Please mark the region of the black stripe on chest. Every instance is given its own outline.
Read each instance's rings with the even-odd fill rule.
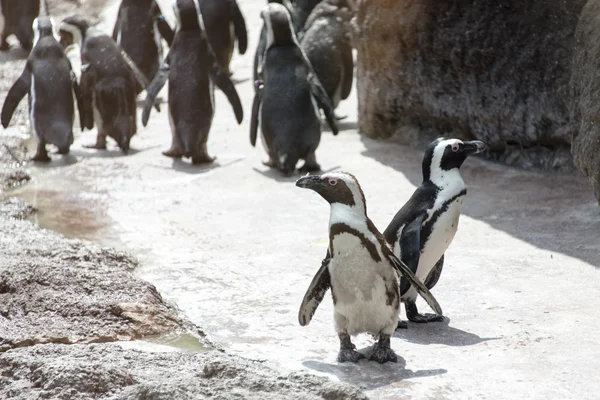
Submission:
[[[336,235],[343,233],[347,233],[355,236],[359,238],[361,244],[369,253],[372,259],[377,262],[381,262],[381,257],[377,249],[377,245],[371,241],[366,238],[363,233],[351,227],[344,223],[336,223],[330,227],[330,245],[329,243],[331,258],[335,257],[333,245],[333,240]]]
[[[423,246],[431,234],[435,225],[435,224],[441,215],[448,210],[449,206],[460,197],[467,195],[467,189],[463,189],[463,190],[443,203],[440,208],[435,211],[431,217],[427,222],[423,224],[420,237],[421,241],[420,247],[423,248]]]

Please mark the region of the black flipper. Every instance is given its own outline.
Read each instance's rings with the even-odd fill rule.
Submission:
[[[342,84],[342,88],[341,99],[344,100],[348,98],[351,92],[352,88],[354,69],[354,65],[352,53],[352,47],[348,44],[344,44],[341,49],[342,57],[342,66],[344,69],[344,75]]]
[[[256,89],[252,107],[251,115],[250,128],[250,141],[252,146],[255,147],[257,138],[257,133],[259,122],[259,115],[260,107],[262,100],[263,89],[262,86],[262,82],[258,83],[255,83]]]
[[[166,41],[171,48],[174,37],[174,33],[167,21],[166,21],[158,4],[155,1],[154,6],[154,16],[156,19],[156,25],[160,34]]]
[[[87,65],[82,66],[82,70],[79,87],[81,99],[78,105],[79,109],[83,109],[83,125],[82,130],[84,129],[92,130],[94,126],[93,96],[96,80],[95,71],[92,69],[88,63]]]
[[[228,74],[225,71],[219,64],[212,48],[205,35],[204,36],[207,48],[206,56],[206,62],[209,67],[209,72],[212,79],[215,83],[224,93],[227,97],[234,111],[238,124],[241,124],[243,117],[243,110],[240,99],[234,85],[231,81]]]
[[[73,91],[75,95],[75,99],[77,103],[77,108],[79,113],[80,125],[82,132],[85,128],[85,109],[82,96],[82,93],[79,86],[76,75],[72,69],[69,62],[71,80],[72,84]]]
[[[117,43],[118,35],[118,34],[120,30],[120,22],[122,7],[120,6],[118,10],[118,13],[113,30],[112,37],[112,38],[116,44]]]
[[[426,215],[425,213],[422,213],[404,227],[399,242],[401,250],[401,261],[407,265],[414,274],[417,272],[420,256],[420,239],[421,227]],[[402,279],[400,287],[400,291],[401,295],[405,293],[409,290],[411,285],[407,280]]]
[[[442,255],[442,256],[439,261],[438,261],[425,280],[424,284],[429,288],[427,289],[432,289],[437,283],[441,275],[443,269],[444,259],[444,255]]]
[[[331,285],[330,276],[328,268],[330,260],[329,250],[320,268],[317,272],[310,284],[303,299],[299,310],[298,319],[301,326],[305,326],[309,324],[315,312]]]
[[[155,77],[150,85],[147,89],[147,94],[142,114],[142,123],[144,127],[147,126],[152,107],[155,106],[160,113],[160,108],[155,104],[156,98],[161,90],[167,82],[169,74],[170,66],[170,52],[169,52],[160,68]]]
[[[18,105],[25,95],[29,92],[31,84],[31,73],[28,62],[20,76],[10,89],[3,104],[1,115],[1,122],[3,127],[7,128]]]
[[[243,55],[247,49],[247,31],[245,21],[243,16],[236,1],[232,0],[230,3],[231,11],[233,16],[233,20],[235,35],[237,39],[239,53]]]

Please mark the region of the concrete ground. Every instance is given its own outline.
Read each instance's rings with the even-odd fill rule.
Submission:
[[[95,141],[95,134],[87,131],[77,138],[69,157],[56,156],[48,166],[29,166],[34,182],[13,193],[41,209],[36,221],[70,236],[84,238],[130,251],[142,261],[136,274],[154,284],[166,298],[176,303],[183,313],[231,353],[261,360],[283,370],[304,369],[360,386],[374,399],[595,399],[600,388],[597,372],[600,368],[597,313],[600,302],[600,211],[584,178],[514,170],[478,159],[469,159],[461,169],[469,191],[456,237],[448,251],[443,275],[433,292],[448,318],[444,324],[411,325],[392,339],[392,346],[399,356],[399,363],[380,365],[365,361],[353,366],[335,362],[338,345],[332,322],[332,302],[327,295],[309,327],[300,327],[297,320],[298,305],[324,254],[327,243],[328,205],[317,194],[294,187],[294,178],[283,178],[260,163],[267,158],[262,148],[251,148],[248,135],[252,95],[252,60],[261,24],[259,13],[265,1],[238,0],[249,29],[249,52],[232,60],[232,69],[245,110],[244,122],[239,127],[223,93],[216,92],[217,111],[209,139],[209,153],[218,157],[214,166],[194,167],[187,161],[174,161],[159,154],[170,145],[171,136],[165,105],[161,114],[153,112],[150,122],[131,142],[132,154],[123,157],[114,144],[106,151],[85,150],[81,145]],[[419,183],[422,150],[361,137],[356,128],[356,96],[351,99],[341,104],[339,113],[348,115],[337,138],[325,131],[317,155],[324,170],[346,170],[356,175],[365,191],[370,217],[382,231]],[[359,337],[354,342],[362,349],[373,343],[369,337]],[[106,14],[114,19],[114,7]]]

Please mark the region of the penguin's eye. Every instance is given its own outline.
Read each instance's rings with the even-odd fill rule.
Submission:
[[[338,182],[338,181],[339,180],[335,179],[332,178],[328,180],[328,182],[331,186],[335,186]]]
[[[457,152],[460,148],[460,145],[457,143],[456,143],[452,145],[452,150],[453,152]]]

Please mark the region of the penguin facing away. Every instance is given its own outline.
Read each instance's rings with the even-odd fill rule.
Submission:
[[[261,84],[255,94],[250,129],[250,142],[255,147],[258,127],[261,129],[263,144],[269,156],[269,161],[263,164],[279,170],[285,175],[291,174],[295,169],[297,163],[301,158],[306,162],[300,171],[318,171],[320,167],[316,160],[315,152],[320,141],[321,129],[319,108],[323,110],[334,135],[338,132],[332,105],[310,62],[300,47],[296,39],[288,10],[283,5],[270,2],[260,15],[266,23],[267,41],[259,78]]]
[[[334,172],[321,175],[306,176],[297,180],[296,186],[313,190],[330,203],[329,238],[329,246],[327,256],[312,281],[303,299],[299,312],[299,322],[301,326],[308,325],[313,315],[328,289],[331,288],[334,307],[334,316],[335,328],[340,340],[339,362],[351,361],[355,362],[364,357],[351,342],[350,336],[362,333],[368,333],[380,338],[369,359],[382,363],[389,361],[396,362],[397,356],[390,347],[390,338],[397,326],[400,301],[399,276],[409,281],[437,313],[442,314],[439,304],[419,279],[395,256],[383,237],[367,215],[364,193],[355,177],[350,174],[342,172]]]
[[[1,113],[1,121],[4,128],[8,126],[16,108],[24,96],[28,94],[30,125],[38,141],[37,151],[32,160],[45,162],[50,161],[46,148],[46,144],[52,144],[58,147],[58,154],[68,154],[73,140],[73,134],[72,129],[75,115],[73,94],[75,94],[79,108],[80,119],[83,127],[84,114],[76,77],[71,67],[69,60],[54,35],[54,29],[51,17],[41,16],[34,20],[33,25],[34,37],[33,48],[29,56],[25,67],[21,75],[8,92]]]
[[[459,169],[468,156],[482,152],[485,148],[484,143],[479,141],[463,141],[456,139],[439,138],[428,145],[422,163],[423,181],[405,205],[400,209],[384,232],[385,240],[393,247],[394,252],[429,289],[433,289],[441,274],[444,261],[444,254],[454,237],[457,230],[461,209],[467,190]],[[402,278],[400,290],[408,320],[423,323],[444,320],[442,315],[419,314],[416,304],[416,291],[410,282]],[[401,323],[398,328],[407,328],[405,324]]]
[[[166,21],[156,0],[122,0],[112,35],[114,41],[121,46],[149,81],[153,79],[158,71],[163,58],[162,47],[162,37],[171,46],[174,34],[170,26]],[[142,86],[138,83],[135,88],[138,95],[142,90]]]
[[[6,39],[13,33],[17,38],[24,49],[28,51],[32,49],[34,34],[32,26],[35,19],[40,13],[40,0],[0,0],[0,50],[8,50],[10,46]]]
[[[159,72],[149,87],[142,115],[142,124],[146,126],[153,105],[158,94],[168,79],[169,83],[168,101],[172,136],[172,148],[162,153],[166,156],[174,158],[190,157],[193,164],[209,163],[215,160],[207,153],[207,142],[215,110],[214,93],[214,83],[224,92],[232,106],[238,123],[243,120],[243,109],[238,95],[228,75],[219,63],[202,28],[202,21],[197,0],[174,0],[173,5],[178,22],[173,44]]]
[[[84,147],[106,150],[106,140],[107,136],[115,140],[123,153],[127,154],[130,147],[130,140],[137,130],[136,117],[136,82],[135,77],[112,38],[89,25],[83,17],[75,15],[64,19],[59,28],[61,43],[65,49],[75,43],[79,43],[81,58],[81,69],[80,86],[85,118],[84,124],[87,129],[92,129],[96,124],[97,130],[97,139],[95,145],[85,145]]]
[[[332,105],[335,109],[341,100],[348,98],[352,89],[354,67],[350,31],[350,23],[353,13],[346,0],[324,0],[314,8],[305,24],[305,32],[301,44],[302,48],[310,61],[316,73],[332,101]]]
[[[236,40],[237,40],[239,54],[244,55],[247,49],[247,33],[245,21],[236,0],[199,0],[200,8],[206,34],[219,63],[226,72],[231,75],[229,64],[232,58]]]

